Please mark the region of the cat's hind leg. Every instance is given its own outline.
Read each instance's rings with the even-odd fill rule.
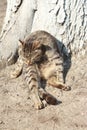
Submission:
[[[63,82],[59,81],[58,80],[56,76],[51,76],[47,81],[48,87],[50,85],[56,88],[63,89],[61,90],[69,91],[70,89],[70,87],[66,86]]]

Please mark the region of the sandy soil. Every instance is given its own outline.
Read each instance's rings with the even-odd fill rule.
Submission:
[[[62,101],[62,103],[58,105],[55,106],[49,105],[44,109],[40,110],[35,110],[32,105],[33,105],[30,99],[29,98],[28,89],[25,85],[22,79],[22,76],[16,79],[10,79],[9,74],[9,73],[12,68],[12,66],[8,67],[0,72],[0,130],[87,130],[87,60],[87,56],[85,56],[81,58],[78,58],[78,61],[74,59],[73,60],[72,66],[67,76],[67,83],[71,85],[71,91],[61,93],[58,89],[48,88],[46,89],[52,94],[60,101]]]
[[[77,57],[72,59],[72,66],[67,76],[67,82],[71,87],[71,91],[61,93],[60,90],[51,88],[51,87],[46,89],[52,94],[60,101],[62,101],[63,102],[55,106],[49,105],[44,109],[40,110],[35,110],[32,105],[33,105],[29,97],[28,89],[25,85],[22,79],[22,76],[16,79],[10,79],[9,74],[9,73],[13,66],[10,66],[5,69],[1,70],[0,71],[0,130],[87,130],[87,57],[86,55],[83,57]],[[2,22],[2,14],[4,17],[4,7],[6,7],[4,3],[0,1],[0,27]]]

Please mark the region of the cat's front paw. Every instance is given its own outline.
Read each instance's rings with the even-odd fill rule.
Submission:
[[[10,78],[13,79],[19,77],[19,76],[21,73],[21,71],[12,71],[10,74]]]
[[[15,72],[11,72],[10,74],[10,78],[13,79],[13,78],[17,78],[17,74]]]

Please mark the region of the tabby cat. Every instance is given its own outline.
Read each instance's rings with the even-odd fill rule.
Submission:
[[[11,77],[14,78],[18,77],[23,72],[24,80],[27,84],[31,93],[30,95],[34,102],[36,108],[39,109],[43,108],[44,106],[42,100],[44,100],[49,104],[57,104],[57,101],[53,96],[46,92],[44,88],[43,89],[42,81],[45,81],[45,86],[51,86],[64,90],[69,90],[69,88],[64,84],[63,77],[63,59],[60,53],[59,48],[57,43],[58,43],[57,39],[47,32],[45,31],[40,30],[32,33],[23,40],[25,41],[18,40],[20,41],[19,52],[19,57],[17,63],[16,63],[14,72],[11,73]]]

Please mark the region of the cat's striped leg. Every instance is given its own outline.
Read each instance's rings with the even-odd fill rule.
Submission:
[[[28,67],[27,65],[25,69],[24,67],[23,73],[24,79],[29,89],[29,94],[31,95],[29,95],[31,99],[34,103],[34,107],[37,109],[41,109],[44,108],[44,105],[41,100],[39,96],[40,81],[40,78],[38,74],[37,69],[35,65],[28,65]]]

